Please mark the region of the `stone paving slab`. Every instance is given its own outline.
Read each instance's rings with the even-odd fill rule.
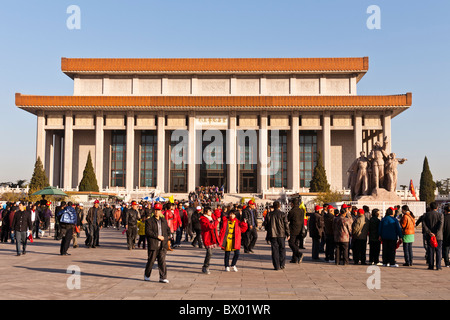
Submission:
[[[36,299],[59,300],[245,300],[403,300],[450,299],[450,268],[444,267],[442,271],[428,270],[425,263],[421,235],[417,234],[414,246],[414,267],[403,267],[403,252],[401,248],[397,251],[398,268],[379,267],[381,289],[371,289],[367,288],[367,280],[373,274],[367,272],[368,266],[355,265],[339,266],[323,261],[318,262],[311,259],[311,242],[307,239],[304,259],[301,265],[287,263],[285,269],[280,271],[273,270],[270,253],[270,246],[264,242],[265,232],[260,232],[254,255],[241,253],[238,263],[238,272],[225,272],[223,265],[223,252],[219,249],[215,249],[210,268],[212,274],[204,276],[201,272],[205,251],[194,247],[183,241],[182,247],[168,253],[167,258],[169,284],[158,283],[159,276],[155,265],[150,282],[143,282],[143,275],[148,251],[140,249],[130,251],[126,249],[126,240],[122,232],[114,229],[102,229],[100,239],[100,247],[91,250],[84,246],[84,236],[79,238],[80,248],[70,248],[71,256],[59,256],[59,242],[49,238],[38,239],[28,245],[28,252],[25,256],[15,257],[15,245],[8,243],[0,243],[0,299],[21,300]],[[79,266],[81,273],[80,280],[81,288],[70,290],[67,285],[73,274],[67,272],[69,266]],[[291,251],[287,246],[287,260],[291,258]]]

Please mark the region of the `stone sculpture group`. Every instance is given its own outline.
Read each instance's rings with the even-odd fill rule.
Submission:
[[[364,196],[375,196],[379,195],[381,191],[391,197],[396,197],[395,193],[397,182],[398,164],[402,164],[408,160],[404,158],[398,159],[394,153],[387,154],[386,150],[388,143],[388,139],[386,136],[382,147],[379,141],[375,142],[371,151],[367,158],[364,151],[360,151],[360,157],[354,161],[348,170],[349,175],[348,180],[348,186],[351,190],[351,197],[353,200],[357,200]]]

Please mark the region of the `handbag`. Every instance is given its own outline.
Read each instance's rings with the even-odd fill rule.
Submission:
[[[433,248],[435,248],[439,245],[438,244],[437,240],[435,236],[432,236],[430,239],[430,243]]]

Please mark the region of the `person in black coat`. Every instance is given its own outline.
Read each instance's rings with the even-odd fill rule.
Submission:
[[[33,228],[31,218],[31,212],[27,211],[24,203],[20,201],[19,205],[19,209],[14,215],[12,222],[11,229],[14,234],[16,241],[16,246],[17,256],[21,256],[20,248],[21,243],[22,245],[22,254],[26,254],[27,239],[27,231],[31,232]]]
[[[275,270],[285,269],[285,256],[286,258],[285,242],[286,238],[289,242],[290,236],[289,223],[286,214],[280,211],[280,204],[277,200],[273,203],[274,211],[268,213],[264,222],[264,227],[267,232],[266,239],[271,244],[272,262]]]
[[[293,253],[292,260],[289,262],[294,263],[301,263],[302,259],[303,259],[303,255],[300,251],[299,245],[302,240],[302,234],[304,226],[304,210],[299,208],[299,203],[298,199],[294,199],[292,203],[292,209],[289,211],[288,216],[290,234],[290,238],[288,243]]]
[[[445,264],[446,267],[450,267],[449,255],[450,247],[450,205],[447,204],[444,208],[444,217],[443,238],[443,256]]]
[[[430,205],[431,211],[425,213],[422,222],[422,226],[423,232],[426,236],[428,261],[428,269],[433,270],[435,262],[435,256],[436,258],[436,269],[441,270],[442,251],[443,237],[443,231],[444,217],[442,213],[436,211],[438,205],[433,201]],[[435,248],[432,246],[430,241],[432,236],[435,236],[438,244],[439,245]]]
[[[162,204],[156,203],[154,209],[154,215],[145,221],[145,234],[147,238],[148,248],[148,260],[145,269],[144,281],[150,281],[150,277],[153,266],[156,260],[158,261],[158,266],[160,278],[159,282],[166,283],[170,283],[167,279],[166,256],[169,237],[171,233],[167,222],[162,214]]]
[[[319,260],[320,242],[324,229],[324,217],[322,212],[323,208],[316,206],[315,212],[311,214],[309,221],[309,232],[312,239],[312,260]]]

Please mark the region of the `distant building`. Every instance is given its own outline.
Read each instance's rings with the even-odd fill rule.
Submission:
[[[301,58],[195,59],[74,59],[62,58],[62,71],[74,81],[74,96],[37,96],[16,94],[16,106],[37,116],[37,154],[43,162],[51,184],[68,189],[76,188],[81,180],[88,153],[91,152],[100,189],[113,189],[130,190],[142,188],[158,189],[163,192],[183,193],[193,191],[199,185],[223,185],[227,193],[259,193],[272,188],[283,188],[295,191],[308,187],[317,158],[317,151],[321,149],[328,180],[333,188],[340,189],[347,187],[347,170],[360,151],[369,152],[374,141],[382,141],[385,135],[391,140],[391,119],[411,106],[412,94],[357,96],[357,84],[369,69],[368,57],[358,58]],[[268,158],[274,171],[264,169]]]

